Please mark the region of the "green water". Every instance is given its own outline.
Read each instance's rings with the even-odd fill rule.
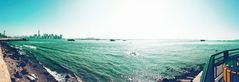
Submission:
[[[138,40],[116,41],[112,42],[108,40],[79,40],[72,42],[64,40],[31,40],[26,42],[12,42],[13,45],[20,50],[21,50],[22,54],[26,54],[34,56],[38,59],[48,68],[59,73],[66,73],[67,71],[61,68],[66,68],[75,73],[85,81],[90,82],[97,82],[95,81],[103,82],[107,82],[111,81],[116,82],[123,82],[127,81],[131,79],[135,81],[150,82],[154,82],[156,78],[162,77],[166,77],[171,78],[177,75],[187,72],[188,71],[181,68],[187,68],[194,67],[198,64],[206,63],[210,55],[214,54],[219,51],[230,49],[239,48],[239,41],[211,41],[201,42],[197,40]],[[135,55],[129,54],[133,52],[137,54]]]

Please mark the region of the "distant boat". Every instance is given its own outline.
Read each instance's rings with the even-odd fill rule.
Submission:
[[[75,39],[67,39],[67,41],[75,41]]]
[[[129,54],[133,56],[137,55],[136,52],[130,52]]]
[[[201,39],[203,40],[199,40],[202,42],[207,41],[205,40]]]
[[[110,39],[110,41],[115,41],[115,39]]]
[[[125,41],[127,40],[123,40],[121,41]]]

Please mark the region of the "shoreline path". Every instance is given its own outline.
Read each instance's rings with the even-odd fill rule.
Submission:
[[[3,55],[1,45],[0,46],[0,82],[11,82],[10,75],[6,64],[3,59]]]

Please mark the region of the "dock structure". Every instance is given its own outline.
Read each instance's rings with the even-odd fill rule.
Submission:
[[[27,41],[27,39],[25,38],[0,38],[0,41]]]
[[[239,74],[239,48],[235,49],[226,50],[215,54],[214,54],[210,57],[208,62],[205,64],[204,69],[202,72],[203,73],[198,74],[198,75],[195,79],[195,81],[200,80],[200,82],[238,82],[239,77],[237,77]]]
[[[6,64],[3,59],[3,55],[1,45],[0,46],[0,82],[11,82],[10,76],[7,65]]]

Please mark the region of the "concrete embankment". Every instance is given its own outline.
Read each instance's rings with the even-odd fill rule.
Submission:
[[[3,55],[1,45],[0,46],[0,82],[11,82],[10,75],[6,64],[3,59]]]

